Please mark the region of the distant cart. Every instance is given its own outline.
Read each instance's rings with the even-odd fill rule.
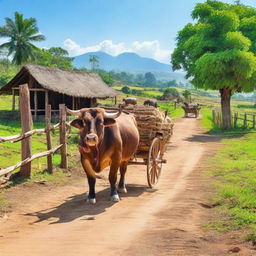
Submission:
[[[200,110],[201,109],[199,105],[195,103],[186,103],[186,101],[182,107],[185,113],[185,117],[189,117],[190,112],[191,113],[194,114],[195,118],[197,118],[199,116]]]
[[[140,136],[140,140],[138,148],[136,153],[133,159],[128,163],[135,165],[147,165],[147,181],[150,188],[153,188],[157,183],[160,177],[162,166],[162,164],[167,162],[164,158],[164,154],[167,148],[168,143],[173,132],[173,128],[174,124],[172,120],[168,116],[167,118],[167,113],[163,112],[156,108],[152,106],[133,105],[129,105],[124,108],[124,111],[134,114],[137,124]],[[138,162],[138,158],[143,160]]]

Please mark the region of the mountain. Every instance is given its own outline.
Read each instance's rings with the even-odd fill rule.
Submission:
[[[145,58],[131,52],[128,52],[115,56],[110,55],[104,52],[91,52],[75,57],[73,63],[76,68],[84,67],[89,69],[91,68],[91,64],[89,60],[90,55],[94,55],[98,56],[99,60],[99,68],[108,71],[114,70],[115,71],[123,71],[133,73],[140,73],[153,72],[158,79],[169,80],[174,79],[182,81],[184,80],[184,75],[180,73],[173,72],[170,65],[162,63],[150,58]]]

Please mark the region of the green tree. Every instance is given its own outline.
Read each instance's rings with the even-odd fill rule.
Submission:
[[[169,88],[165,89],[163,94],[160,99],[163,100],[171,100],[179,97],[179,93],[177,89],[173,88]]]
[[[179,91],[175,88],[168,88],[164,91],[167,92],[168,92],[175,98],[177,98],[179,95]]]
[[[219,90],[221,97],[221,103],[223,122],[223,128],[227,129],[231,128],[231,109],[230,107],[231,95],[236,92],[252,92],[256,85],[256,9],[239,4],[227,4],[219,1],[208,0],[204,3],[197,4],[192,12],[192,16],[195,21],[195,24],[189,23],[178,33],[177,40],[177,46],[172,55],[172,64],[174,70],[183,69],[187,72],[186,77],[191,77],[193,85],[198,88]]]
[[[9,38],[9,42],[0,45],[0,49],[6,48],[8,51],[8,55],[13,57],[12,62],[19,65],[29,61],[35,59],[35,50],[39,49],[31,42],[38,42],[46,39],[44,36],[40,34],[38,29],[36,19],[32,18],[24,19],[22,14],[15,12],[13,21],[11,18],[5,18],[6,25],[0,27],[0,37]]]
[[[99,75],[101,76],[101,77],[103,81],[107,84],[111,86],[112,84],[113,86],[114,81],[110,73],[104,73]]]
[[[91,68],[94,72],[99,66],[99,57],[96,55],[90,55],[89,57],[89,61],[91,64]]]
[[[123,86],[125,87],[122,87],[121,91],[126,94],[130,94],[131,91],[129,87],[127,86]]]
[[[191,92],[188,90],[184,90],[182,93],[182,94],[186,101],[190,101],[189,100],[191,96]]]
[[[48,51],[53,55],[55,56],[68,57],[69,55],[68,51],[60,47],[51,47]]]
[[[55,67],[64,69],[71,70],[73,69],[72,58],[60,56],[58,55],[54,55],[49,52],[49,50],[42,49],[38,49],[35,54],[36,57],[35,60],[31,63],[36,64],[51,67]]]
[[[156,79],[153,73],[149,72],[145,73],[144,79],[145,81],[145,86],[149,87],[151,86],[155,86],[156,84]]]

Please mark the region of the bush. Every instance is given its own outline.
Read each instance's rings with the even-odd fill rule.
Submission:
[[[127,86],[123,86],[125,87],[122,87],[121,91],[126,94],[130,94],[131,93],[131,89]]]

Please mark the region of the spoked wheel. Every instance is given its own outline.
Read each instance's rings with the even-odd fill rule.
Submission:
[[[162,156],[163,156],[161,147],[161,139],[157,137],[155,138],[154,138],[149,149],[148,159],[147,168],[147,178],[149,187],[152,188],[156,185],[160,176],[162,167]]]

